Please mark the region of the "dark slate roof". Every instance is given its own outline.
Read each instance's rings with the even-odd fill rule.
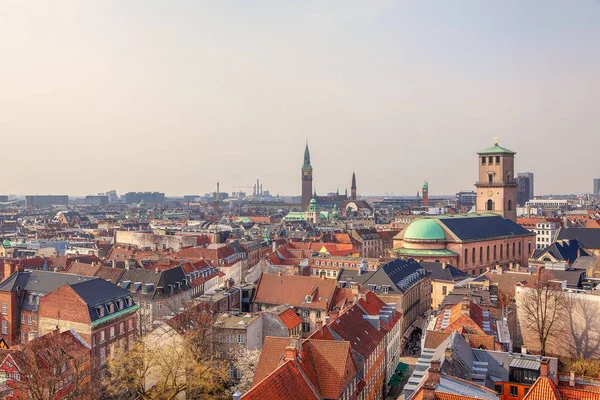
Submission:
[[[114,284],[102,279],[97,278],[90,280],[69,285],[75,292],[88,306],[89,314],[92,322],[102,318],[98,313],[96,307],[103,307],[105,311],[105,317],[110,315],[107,308],[107,304],[115,301],[121,299],[131,298],[130,293]],[[132,309],[135,305],[132,300],[128,306],[125,301],[123,310]]]
[[[534,252],[534,256],[536,260],[543,259],[545,255],[549,253],[553,257],[558,261],[564,261],[572,263],[578,258],[578,251],[580,256],[588,256],[588,254],[581,246],[578,240],[568,240],[566,241],[560,241],[552,243],[540,252]]]
[[[447,281],[454,282],[462,280],[471,277],[468,273],[462,271],[451,265],[447,264],[445,269],[441,263],[437,262],[420,262],[421,266],[427,271],[431,274],[431,279]]]
[[[564,227],[559,230],[557,240],[570,240],[577,239],[583,248],[592,249],[600,249],[600,229],[594,228],[564,228]]]
[[[383,265],[376,271],[363,272],[359,275],[357,271],[343,270],[339,277],[338,281],[355,282],[363,286],[368,285],[372,285],[369,289],[376,293],[382,294],[381,286],[387,286],[389,294],[398,293],[403,294],[416,283],[425,277],[428,273],[418,262],[411,258],[406,260],[400,259],[394,259]]]
[[[501,216],[461,216],[459,217],[451,217],[439,218],[439,222],[445,226],[462,241],[477,240],[488,238],[494,238],[520,236],[529,236],[534,234],[511,220],[502,218]]]
[[[131,294],[143,299],[167,298],[174,294],[190,289],[186,275],[181,266],[177,266],[169,269],[157,272],[140,268],[125,270],[118,280],[118,285],[124,288],[126,280],[131,282],[126,288]],[[143,287],[148,284],[152,284],[152,289],[145,293],[143,291]],[[141,282],[141,286],[134,291],[130,288],[137,282]],[[168,285],[173,285],[173,293],[169,292]],[[158,287],[163,287],[162,294],[157,289]],[[180,283],[181,288],[177,288],[177,282]]]
[[[555,278],[559,280],[564,280],[567,282],[567,286],[573,288],[580,288],[583,280],[585,276],[585,270],[549,270]]]
[[[30,297],[32,293],[40,295],[44,295],[53,291],[65,284],[73,284],[92,280],[97,278],[79,275],[42,271],[32,270],[13,273],[9,278],[0,285],[0,291],[16,291],[18,286],[21,290],[25,290]],[[37,302],[33,302],[33,304],[29,304],[29,300],[25,299],[21,306],[21,310],[33,310],[38,308]]]

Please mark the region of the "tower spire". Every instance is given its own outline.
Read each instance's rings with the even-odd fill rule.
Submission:
[[[307,138],[304,154],[304,159],[303,168],[311,168],[310,155],[308,144],[308,140]]]
[[[354,171],[352,175],[351,192],[351,200],[356,200],[357,198],[357,189],[355,172]]]

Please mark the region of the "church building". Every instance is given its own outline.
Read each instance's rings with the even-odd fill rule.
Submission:
[[[475,185],[477,189],[476,213],[468,214],[446,215],[416,219],[394,238],[394,248],[390,255],[399,258],[413,258],[420,261],[426,261],[447,263],[473,275],[484,273],[487,268],[518,266],[527,266],[529,256],[535,249],[535,234],[522,227],[516,223],[515,199],[517,186],[514,180],[514,152],[499,146],[496,140],[495,145],[479,152],[479,180]]]

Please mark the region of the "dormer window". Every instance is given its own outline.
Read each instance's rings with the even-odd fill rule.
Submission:
[[[310,295],[306,295],[305,297],[305,301],[303,302],[308,303],[312,303],[312,296]]]
[[[98,317],[103,318],[105,314],[105,310],[103,306],[100,306],[96,307],[96,310]]]
[[[118,306],[119,310],[122,310],[124,307],[124,303],[123,299],[119,299],[121,300],[118,300]]]
[[[111,314],[115,312],[115,304],[112,302],[107,305],[109,315],[110,314]]]

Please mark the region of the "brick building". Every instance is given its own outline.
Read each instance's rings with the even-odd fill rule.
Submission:
[[[100,367],[105,364],[106,357],[113,353],[117,346],[123,348],[136,339],[136,312],[138,308],[129,292],[105,280],[98,278],[77,283],[64,285],[41,298],[39,306],[39,331],[43,333],[52,331],[58,328],[60,331],[71,329],[78,333],[91,347],[92,368]]]
[[[74,284],[95,278],[85,276],[43,271],[27,271],[15,272],[7,277],[0,285],[0,302],[1,306],[0,321],[1,335],[9,346],[20,343],[24,343],[46,333],[38,329],[38,312],[41,298],[53,291],[66,284]]]

